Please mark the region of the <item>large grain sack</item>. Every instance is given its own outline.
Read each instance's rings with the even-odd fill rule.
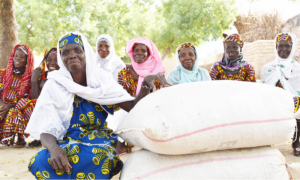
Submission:
[[[151,179],[155,180],[159,179],[163,180],[170,179],[189,179],[246,179],[289,180],[289,175],[285,163],[285,159],[281,153],[277,149],[269,147],[262,147],[258,148],[240,149],[219,151],[187,155],[161,155],[145,150],[141,150],[131,155],[124,165],[121,174],[121,180],[132,180],[143,179],[147,180]]]
[[[210,82],[201,82],[177,85],[172,87],[161,89],[147,96],[138,103],[125,118],[123,122],[117,128],[116,133],[127,142],[139,147],[161,154],[186,154],[228,149],[263,146],[284,143],[292,138],[295,128],[296,122],[293,116],[294,106],[292,97],[289,93],[282,89],[263,84],[232,81],[214,81]]]

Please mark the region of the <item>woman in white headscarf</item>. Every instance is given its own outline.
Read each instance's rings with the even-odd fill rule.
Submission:
[[[295,35],[291,33],[281,33],[276,36],[275,43],[275,53],[276,57],[275,60],[270,62],[263,66],[262,71],[261,78],[261,82],[270,85],[282,88],[290,92],[293,97],[294,95],[295,112],[295,116],[297,120],[297,132],[295,132],[295,139],[292,145],[294,150],[294,156],[300,156],[299,131],[300,124],[299,119],[300,119],[299,114],[300,114],[299,110],[300,94],[300,64],[292,59],[294,53],[298,47],[298,41]]]
[[[96,51],[97,63],[98,67],[99,67],[111,73],[116,81],[118,81],[118,74],[125,66],[125,64],[119,57],[116,53],[113,40],[111,36],[109,35],[103,34],[105,35],[100,35],[97,39],[96,45],[97,53]]]
[[[109,179],[120,171],[123,165],[115,149],[118,140],[111,130],[106,127],[106,119],[109,114],[113,114],[117,106],[129,112],[138,101],[147,95],[154,86],[153,81],[156,80],[160,82],[165,86],[168,86],[167,82],[159,73],[145,77],[141,91],[135,99],[128,94],[113,78],[111,74],[101,69],[96,66],[96,56],[86,38],[80,33],[69,33],[59,39],[58,45],[58,62],[60,69],[49,73],[47,79],[48,79],[37,101],[35,108],[28,125],[26,131],[32,137],[42,142],[43,148],[30,160],[29,169],[37,179]]]

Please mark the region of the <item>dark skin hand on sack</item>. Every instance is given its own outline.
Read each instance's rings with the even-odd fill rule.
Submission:
[[[86,62],[85,57],[85,53],[82,47],[76,44],[67,44],[62,48],[61,53],[61,57],[64,64],[67,69],[71,74],[74,81],[75,82],[83,86],[87,86],[86,77],[86,71],[85,66]],[[50,160],[52,168],[56,170],[61,170],[65,172],[70,172],[71,165],[69,163],[67,155],[63,149],[59,146],[58,146],[56,137],[50,134],[42,133],[41,138],[42,145],[48,149],[50,154]],[[134,101],[129,101],[116,104],[123,109],[128,112],[133,108],[138,101],[150,93],[150,89],[142,88],[140,92],[137,96]],[[144,78],[144,84],[153,88],[154,86],[153,80],[157,80],[165,87],[170,86],[162,75],[161,73],[149,75]]]
[[[192,48],[188,47],[187,48],[183,48],[180,52],[179,57],[181,63],[184,68],[190,71],[192,71],[192,69],[195,63],[196,57],[195,53]]]
[[[225,47],[225,54],[227,58],[229,61],[232,60],[236,59],[240,54],[241,50],[241,47],[235,42],[228,42]],[[239,72],[239,70],[233,71],[233,72],[225,70],[223,70],[227,73],[234,74],[238,74]]]
[[[39,67],[35,69],[32,74],[31,81],[32,86],[31,87],[31,99],[37,99],[39,96],[39,94],[43,87],[46,81],[47,80],[41,80],[41,76],[43,75],[43,70],[40,68],[42,67]],[[59,70],[60,68],[57,62],[57,54],[49,54],[46,60],[46,65],[49,73],[50,72],[55,70]]]
[[[17,69],[20,73],[17,74],[19,75],[23,75],[25,71],[27,63],[27,56],[21,49],[17,49],[14,56],[13,60],[14,64],[14,69]],[[0,111],[0,121],[4,120],[7,114],[10,109],[15,107],[16,105],[15,103],[9,104],[5,104],[0,98],[0,106],[1,104]]]

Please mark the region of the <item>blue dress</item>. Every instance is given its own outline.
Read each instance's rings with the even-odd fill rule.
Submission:
[[[69,128],[62,141],[58,141],[58,145],[63,148],[67,154],[70,164],[72,167],[69,173],[58,170],[54,170],[50,164],[50,157],[48,149],[43,148],[33,157],[31,159],[28,167],[32,174],[38,179],[109,179],[113,176],[119,173],[122,168],[123,164],[115,150],[118,141],[117,138],[107,126],[106,120],[108,113],[113,114],[118,108],[114,105],[99,105],[81,98],[76,95],[73,105],[74,110],[73,113]]]

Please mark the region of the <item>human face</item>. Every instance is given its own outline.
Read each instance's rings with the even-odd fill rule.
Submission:
[[[17,49],[15,52],[14,59],[13,57],[14,66],[15,68],[20,69],[25,69],[25,68],[27,64],[27,56],[21,49]]]
[[[106,58],[110,53],[110,45],[105,41],[101,41],[98,45],[97,50],[98,48],[98,53],[101,58]]]
[[[225,54],[229,60],[233,60],[237,58],[240,54],[240,46],[235,42],[228,42],[226,46],[225,47]]]
[[[133,51],[133,55],[135,62],[140,63],[142,63],[146,61],[149,55],[148,50],[146,46],[147,45],[141,44],[137,44],[139,45],[136,45]]]
[[[72,73],[76,73],[84,71],[85,66],[86,62],[85,57],[85,53],[83,49],[80,45],[73,43],[72,43],[65,45],[61,50],[61,57],[64,64],[68,71]]]
[[[288,58],[288,57],[290,54],[292,47],[292,46],[289,41],[285,40],[281,40],[281,42],[280,40],[277,46],[277,52],[279,56],[280,57],[284,59]]]
[[[58,66],[57,59],[57,54],[49,54],[46,60],[46,65],[49,72],[53,71],[54,70],[58,70],[61,68]]]
[[[195,63],[196,57],[195,53],[192,48],[186,47],[188,48],[183,48],[180,52],[179,58],[181,63],[184,68],[191,71]]]

